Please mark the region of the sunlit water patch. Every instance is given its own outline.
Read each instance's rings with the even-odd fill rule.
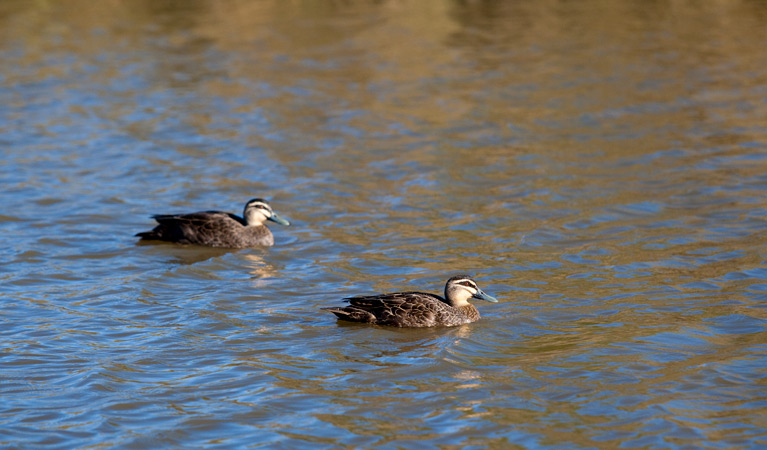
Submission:
[[[269,1],[60,5],[11,1],[0,7],[0,137],[3,187],[0,331],[0,445],[4,448],[436,448],[759,448],[767,445],[765,219],[767,215],[767,83],[764,77],[767,10],[759,2],[734,1],[692,6],[529,2],[326,3],[321,6]],[[321,307],[337,306],[350,295],[400,290],[442,291],[449,275],[468,272],[501,303],[478,303],[482,320],[459,328],[391,329],[339,322]],[[272,248],[232,250],[138,243],[134,233],[153,227],[152,214],[215,209],[236,212],[252,197],[265,197],[292,226],[272,227],[276,244]]]

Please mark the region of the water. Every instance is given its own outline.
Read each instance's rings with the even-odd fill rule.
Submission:
[[[767,446],[767,230],[767,5],[761,1],[679,2],[448,2],[242,2],[231,0],[184,2],[3,2],[0,6],[0,124],[3,253],[0,262],[0,448],[702,448],[753,449]],[[484,318],[474,324],[456,328],[402,330],[338,323],[320,307],[340,305],[345,295],[401,290],[440,292],[450,274],[472,272],[482,288],[502,302],[477,304]],[[239,212],[248,198],[267,197],[291,227],[272,226],[277,244],[269,249],[228,250],[138,244],[133,235],[153,226],[149,214],[216,209]]]

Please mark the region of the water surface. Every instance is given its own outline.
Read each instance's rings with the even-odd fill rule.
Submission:
[[[403,1],[365,2],[204,1],[184,2],[11,2],[0,4],[0,127],[3,255],[0,259],[0,447],[7,448],[700,448],[754,449],[767,446],[767,194],[767,4],[757,1],[684,2],[588,1],[583,2]],[[339,305],[345,295],[402,290],[441,292],[449,275],[471,272],[485,291],[501,300],[499,304],[479,303],[481,322],[456,328],[401,330],[339,323],[320,307]],[[269,249],[224,250],[168,245],[138,245],[134,234],[152,227],[151,214],[215,209],[238,212],[251,197],[267,197],[291,227],[272,226],[277,244]]]

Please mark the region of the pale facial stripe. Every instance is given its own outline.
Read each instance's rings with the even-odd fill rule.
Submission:
[[[455,280],[454,283],[460,285],[464,287],[468,287],[473,289],[478,290],[478,286],[472,280],[468,279],[458,279],[460,280]]]
[[[270,216],[274,213],[273,212],[271,208],[268,204],[261,202],[253,202],[248,204],[248,209],[253,208],[265,210],[269,212],[269,216]]]

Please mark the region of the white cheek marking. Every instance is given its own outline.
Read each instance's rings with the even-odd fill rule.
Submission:
[[[250,222],[253,221],[253,222],[262,223],[266,221],[272,214],[266,215],[270,212],[259,208],[250,208],[247,212],[246,220]]]
[[[249,209],[251,209],[258,212],[268,218],[272,216],[273,212],[270,207],[266,204],[262,202],[255,202],[250,204],[249,205]]]
[[[472,297],[476,291],[470,288],[462,285],[459,294],[456,299],[456,304],[459,306],[464,306],[468,304],[468,299]]]

